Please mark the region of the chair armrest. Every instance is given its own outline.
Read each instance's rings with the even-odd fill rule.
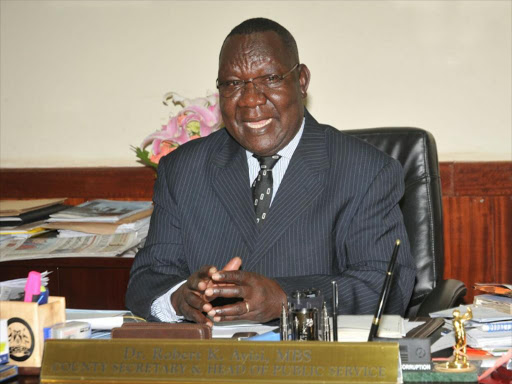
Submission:
[[[440,281],[437,285],[427,296],[420,306],[416,316],[421,317],[429,317],[429,313],[438,311],[454,307],[462,303],[467,290],[464,284],[460,281],[452,279]]]

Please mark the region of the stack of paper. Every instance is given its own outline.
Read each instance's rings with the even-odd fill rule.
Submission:
[[[14,239],[5,241],[0,243],[0,262],[16,260],[49,258],[64,257],[110,257],[122,255],[131,250],[139,245],[141,241],[137,232],[122,234],[85,236],[66,238],[42,238],[38,237],[27,239]]]
[[[257,334],[261,334],[275,330],[276,326],[271,326],[251,321],[231,321],[215,323],[212,330],[212,338],[232,338],[235,334],[239,333],[256,332]]]
[[[474,303],[476,306],[480,306],[494,309],[505,313],[512,314],[512,297],[504,296],[500,295],[486,294],[481,294],[483,295],[478,295],[474,297]]]
[[[117,223],[119,220],[124,219],[145,211],[149,212],[153,204],[149,201],[125,201],[103,200],[92,200],[77,206],[69,208],[58,213],[50,215],[49,222],[88,222]]]
[[[151,201],[123,201],[101,200],[93,200],[75,207],[70,208],[51,216],[44,228],[59,230],[59,237],[70,237],[115,234],[130,233],[135,232],[141,241],[146,237],[149,229],[150,216],[153,210]]]
[[[0,236],[2,241],[3,241],[10,237],[27,238],[34,236],[39,235],[48,231],[49,230],[43,227],[45,223],[44,221],[36,221],[38,222],[29,223],[18,226],[0,227]]]
[[[468,345],[474,348],[484,349],[503,348],[512,348],[512,330],[496,331],[485,331],[480,327],[475,328],[467,330],[467,339]]]
[[[22,300],[25,294],[24,290],[27,282],[27,278],[19,278],[0,282],[0,301]],[[46,271],[41,273],[41,285],[47,287],[49,279],[48,275],[52,272]]]
[[[76,309],[66,309],[66,321],[81,321],[88,322],[91,326],[91,330],[110,330],[116,327],[119,327],[123,324],[125,316],[133,316],[130,311],[116,310],[98,310]]]
[[[55,222],[45,223],[43,227],[50,229],[57,229],[62,236],[65,237],[76,236],[86,234],[105,234],[126,233],[146,230],[149,228],[150,216],[152,212],[152,208],[149,209],[114,223],[96,222]]]
[[[512,314],[502,312],[492,308],[473,305],[466,306],[462,305],[458,307],[436,312],[430,314],[431,317],[444,317],[446,322],[445,328],[453,330],[452,320],[454,310],[458,309],[462,315],[467,311],[467,307],[471,308],[472,312],[472,319],[465,324],[467,333],[467,342],[470,347],[482,349],[507,348],[512,348]],[[435,342],[432,346],[432,352],[448,347],[453,346],[454,340],[453,331],[452,331]]]
[[[373,315],[338,315],[338,340],[346,342],[367,342],[373,318]],[[381,322],[378,330],[377,337],[384,338],[401,338],[405,336],[406,332],[403,318],[397,315],[382,315]]]
[[[472,309],[472,322],[481,323],[486,323],[496,321],[503,321],[512,319],[512,315],[489,308],[472,305],[461,305],[458,307],[447,309],[441,311],[430,313],[429,316],[433,318],[442,317],[450,320],[453,316],[453,311],[457,309],[461,314],[465,313],[468,307]]]

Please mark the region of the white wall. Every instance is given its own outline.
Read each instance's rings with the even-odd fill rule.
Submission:
[[[441,160],[512,160],[511,86],[512,1],[218,1],[42,1],[1,0],[0,91],[0,167],[136,166],[135,157],[128,147],[139,144],[145,136],[157,129],[168,112],[161,104],[161,96],[171,90],[190,97],[202,96],[215,88],[218,52],[225,35],[237,24],[248,17],[265,16],[280,22],[292,32],[297,40],[302,61],[308,65],[312,73],[308,104],[310,110],[318,120],[345,129],[380,126],[418,126],[430,130],[436,137]]]

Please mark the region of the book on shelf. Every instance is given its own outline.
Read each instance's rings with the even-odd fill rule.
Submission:
[[[512,284],[494,283],[478,283],[474,284],[474,289],[486,293],[498,295],[512,297]]]
[[[150,216],[154,208],[150,207],[149,209],[142,211],[113,223],[109,222],[59,222],[57,221],[43,224],[44,228],[60,230],[58,231],[71,231],[92,234],[107,234],[124,233],[141,230],[144,226],[149,225]]]
[[[11,216],[16,216],[24,213],[43,208],[54,205],[63,203],[67,198],[55,198],[53,199],[40,199],[18,200],[0,200],[0,217]]]
[[[474,305],[486,307],[494,309],[508,314],[512,314],[512,297],[504,296],[489,294],[478,295],[474,296]]]
[[[115,223],[122,219],[135,215],[144,211],[150,211],[152,208],[152,201],[125,201],[103,200],[99,199],[89,201],[74,207],[71,207],[55,214],[50,215],[48,222],[98,222]]]
[[[0,201],[0,227],[11,226],[17,226],[33,222],[47,219],[50,215],[70,207],[61,203],[66,199],[62,198],[57,199],[47,199],[25,200],[4,200]]]
[[[3,239],[8,236],[13,237],[19,237],[28,238],[34,236],[36,236],[49,231],[50,230],[43,227],[45,221],[39,221],[28,223],[17,226],[12,226],[0,227],[0,239],[4,240]]]
[[[483,324],[479,326],[480,331],[491,332],[496,332],[507,331],[512,332],[512,320],[508,320],[510,321],[502,321]]]

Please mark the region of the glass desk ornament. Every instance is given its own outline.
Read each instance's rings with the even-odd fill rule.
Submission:
[[[329,318],[323,296],[319,290],[315,289],[310,289],[306,290],[293,292],[287,303],[283,303],[280,321],[280,326],[281,340],[311,341],[313,340],[330,341],[330,335]]]

